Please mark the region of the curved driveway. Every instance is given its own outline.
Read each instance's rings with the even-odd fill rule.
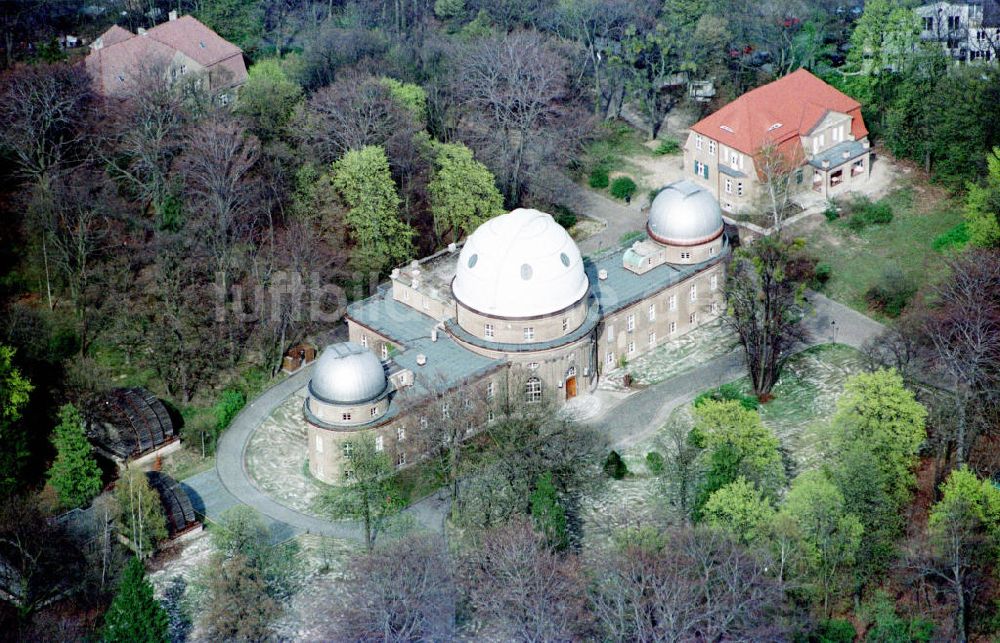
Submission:
[[[274,385],[246,406],[234,419],[219,441],[216,458],[216,473],[222,486],[238,502],[252,507],[271,520],[285,525],[295,532],[305,532],[357,540],[364,538],[361,526],[354,521],[329,521],[299,512],[279,503],[259,490],[246,469],[245,452],[253,431],[286,399],[308,383],[312,368],[311,364]],[[622,399],[620,404],[607,409],[598,417],[587,422],[607,435],[611,444],[621,446],[632,444],[658,429],[674,409],[705,390],[740,377],[744,368],[741,354],[731,353],[705,363],[693,370],[668,379]],[[816,293],[809,293],[808,298],[813,304],[814,314],[805,321],[811,338],[798,349],[833,341],[858,348],[884,330],[883,325],[843,305]],[[448,505],[445,493],[439,492],[411,506],[408,510],[418,521],[432,528],[442,526]],[[199,494],[213,493],[211,482],[196,483],[193,478],[184,481]],[[628,413],[616,412],[621,404],[628,404]]]

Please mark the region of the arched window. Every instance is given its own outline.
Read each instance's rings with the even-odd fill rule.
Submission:
[[[542,385],[541,380],[537,377],[531,377],[526,381],[525,388],[525,398],[527,403],[535,403],[541,401]]]

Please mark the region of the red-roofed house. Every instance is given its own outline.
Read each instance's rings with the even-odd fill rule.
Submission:
[[[692,126],[684,151],[685,168],[695,182],[711,190],[724,210],[735,213],[752,209],[766,173],[763,169],[764,159],[783,157],[785,167],[796,169],[792,183],[795,189],[811,188],[827,197],[850,190],[852,185],[868,180],[870,173],[870,148],[859,103],[802,68],[773,82],[748,92]]]
[[[227,41],[192,16],[177,16],[176,12],[170,12],[168,21],[147,30],[140,29],[136,35],[115,24],[92,43],[91,52],[86,59],[86,66],[94,81],[98,92],[105,95],[124,97],[129,94],[144,65],[162,65],[173,81],[188,74],[198,74],[207,84],[207,89],[216,94],[223,105],[235,98],[235,89],[247,79],[247,71],[240,48]]]

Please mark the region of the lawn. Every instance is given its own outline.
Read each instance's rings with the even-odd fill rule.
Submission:
[[[917,289],[934,279],[940,269],[942,254],[934,249],[935,240],[962,222],[961,206],[938,189],[912,178],[882,200],[892,206],[893,218],[890,223],[870,225],[860,232],[852,231],[844,218],[831,222],[809,222],[804,229],[794,228],[793,233],[804,238],[813,255],[832,268],[831,277],[822,290],[825,294],[873,317],[885,319],[878,311],[870,311],[864,298],[868,289],[881,282],[887,270],[896,270]]]
[[[762,422],[776,434],[797,472],[818,465],[818,444],[822,437],[821,428],[834,413],[837,401],[849,377],[864,370],[864,362],[860,353],[853,348],[838,344],[827,344],[813,347],[791,358],[773,391],[775,398],[760,407]],[[611,480],[596,496],[584,499],[583,505],[588,534],[586,538],[600,540],[606,537],[607,527],[625,511],[633,521],[665,510],[663,480],[650,472],[646,465],[646,454],[654,450],[666,455],[670,453],[668,436],[673,427],[687,432],[693,425],[692,404],[686,404],[673,411],[664,427],[649,439],[621,453],[630,473],[621,481]],[[744,377],[735,382],[743,391],[750,392],[749,380]]]

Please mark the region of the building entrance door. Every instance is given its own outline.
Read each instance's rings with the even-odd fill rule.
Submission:
[[[577,378],[574,376],[570,376],[572,377],[567,378],[565,386],[566,394],[566,400],[572,399],[576,396],[577,392]]]

